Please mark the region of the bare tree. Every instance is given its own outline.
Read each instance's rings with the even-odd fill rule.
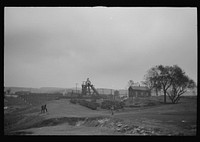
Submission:
[[[168,66],[158,65],[160,66],[156,66],[157,69],[159,73],[158,72],[158,77],[155,79],[158,80],[159,84],[163,91],[164,95],[164,103],[166,103],[167,90],[168,90],[172,83],[172,79],[170,75],[170,74],[172,67]]]
[[[169,72],[170,74],[171,67],[167,66],[160,65],[153,67],[151,69],[150,68],[145,76],[145,82],[147,83],[150,89],[156,88],[156,90],[162,90],[164,94],[164,103],[166,103],[167,90],[168,90],[171,85],[171,78]]]
[[[134,81],[133,80],[129,80],[128,83],[128,87],[133,86],[134,85]]]
[[[193,88],[195,85],[194,81],[190,79],[185,74],[181,68],[176,65],[172,66],[166,66],[161,65],[153,67],[149,70],[146,76],[144,83],[148,85],[150,89],[154,88],[163,90],[164,96],[164,103],[166,103],[166,96],[168,95],[172,103],[177,103],[179,100],[181,95],[186,92],[187,88]]]
[[[6,93],[9,94],[11,93],[11,89],[9,89],[11,88],[7,89]]]
[[[194,88],[196,86],[194,81],[188,77],[182,69],[176,65],[175,64],[172,68],[171,76],[172,80],[172,83],[170,88],[168,92],[167,93],[167,94],[172,102],[173,103],[175,104],[176,102],[177,104],[180,99],[182,94],[183,94],[188,90],[186,89]]]
[[[155,67],[154,67],[149,70],[148,71],[146,75],[144,77],[145,81],[141,81],[143,82],[141,83],[145,85],[151,90],[155,89],[156,90],[156,94],[158,97],[158,91],[162,90],[161,89],[161,85],[159,81],[159,70]]]

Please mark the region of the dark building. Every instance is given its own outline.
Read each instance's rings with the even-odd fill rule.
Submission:
[[[129,97],[146,97],[151,96],[151,92],[149,88],[148,87],[140,86],[130,86],[128,89],[128,93]]]

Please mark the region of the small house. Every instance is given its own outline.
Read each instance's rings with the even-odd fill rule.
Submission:
[[[151,96],[151,92],[149,88],[144,86],[130,86],[128,89],[128,96],[131,97],[147,97]]]

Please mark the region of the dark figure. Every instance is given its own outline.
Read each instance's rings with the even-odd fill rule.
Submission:
[[[49,112],[47,110],[46,103],[44,106],[44,111]]]
[[[46,104],[44,105],[42,105],[41,108],[41,113],[49,112],[47,110]]]
[[[44,113],[44,106],[42,104],[41,109],[41,113]]]
[[[112,105],[111,109],[111,113],[113,116],[114,112],[114,107]]]

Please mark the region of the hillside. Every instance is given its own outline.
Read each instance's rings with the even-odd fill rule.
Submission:
[[[179,135],[177,136],[183,135],[194,136],[196,133],[196,118],[197,112],[196,108],[197,102],[196,97],[184,97],[179,104],[173,105],[175,104],[158,104],[154,106],[138,107],[131,107],[127,106],[123,109],[114,111],[114,115],[111,115],[110,111],[102,109],[92,110],[86,107],[76,104],[70,103],[69,99],[62,99],[50,100],[46,102],[48,110],[48,112],[43,114],[40,113],[40,105],[36,105],[29,107],[25,107],[20,103],[12,101],[13,104],[10,104],[10,112],[9,109],[4,110],[4,131],[6,135]],[[151,97],[155,101],[159,101],[161,97]],[[149,100],[135,100],[139,103],[143,103]]]

